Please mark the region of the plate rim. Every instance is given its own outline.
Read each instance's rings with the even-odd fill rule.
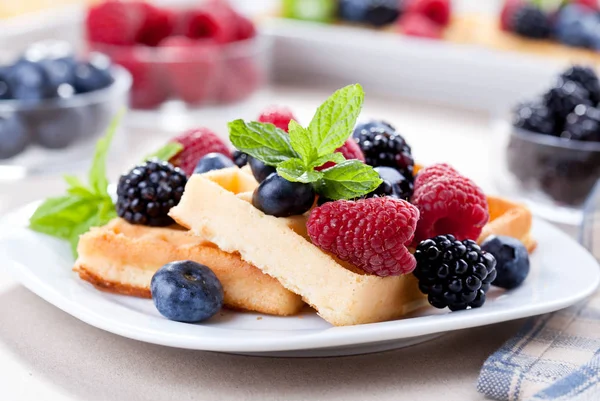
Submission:
[[[31,268],[18,261],[9,260],[6,266],[16,281],[55,307],[85,323],[102,330],[128,338],[159,345],[187,349],[235,353],[235,352],[258,353],[307,350],[356,345],[412,338],[432,334],[489,325],[553,312],[570,306],[590,296],[600,285],[600,266],[588,287],[572,296],[518,309],[500,310],[492,314],[468,316],[468,310],[444,314],[444,319],[440,321],[438,316],[424,316],[418,325],[406,328],[401,325],[402,320],[390,321],[352,326],[334,327],[293,337],[265,338],[242,337],[233,342],[221,339],[217,336],[188,335],[141,327],[108,317],[86,306],[82,306],[65,296],[53,284],[44,282]],[[534,217],[535,225],[569,241],[581,250],[590,261],[598,265],[594,257],[576,241],[549,223]],[[32,202],[8,213],[0,218],[0,241],[4,238],[10,238],[10,234],[4,234],[2,228],[11,227],[10,219],[16,216],[30,214],[28,209],[32,209],[40,202]],[[17,227],[26,229],[21,222]]]

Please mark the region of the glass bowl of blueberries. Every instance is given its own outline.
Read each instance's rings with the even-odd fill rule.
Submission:
[[[135,109],[155,110],[166,104],[182,106],[186,109],[204,106],[229,104],[245,100],[263,86],[267,79],[270,49],[270,41],[258,33],[253,22],[233,9],[226,0],[208,0],[187,8],[162,7],[149,2],[136,0],[125,2],[101,2],[88,8],[85,24],[89,48],[109,55],[114,62],[126,68],[134,78],[130,98],[130,106]]]
[[[107,56],[99,53],[92,53],[80,58],[76,57],[70,44],[60,41],[43,41],[31,45],[18,58],[0,66],[0,177],[4,179],[20,178],[27,175],[65,171],[91,158],[96,139],[101,136],[119,110],[127,105],[127,97],[131,84],[131,76],[125,69],[113,65]]]
[[[536,214],[550,220],[568,225],[579,225],[582,215],[581,209],[600,176],[600,82],[595,71],[590,67],[575,65],[562,72],[546,92],[534,99],[518,104],[512,112],[512,124],[500,120],[494,121],[491,159],[496,183],[501,191],[509,195],[519,197],[528,202]]]

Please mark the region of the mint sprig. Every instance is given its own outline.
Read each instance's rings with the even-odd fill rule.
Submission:
[[[382,181],[377,173],[369,166],[357,160],[346,161],[342,154],[334,151],[342,146],[350,135],[360,113],[364,99],[364,91],[358,83],[338,90],[325,101],[317,110],[308,127],[305,128],[292,119],[288,127],[289,134],[271,124],[236,120],[229,123],[230,140],[235,147],[268,165],[275,166],[278,174],[287,180],[293,182],[312,183],[319,194],[335,200],[356,198],[371,192],[380,185]],[[314,169],[330,161],[337,164],[333,167],[320,171]]]
[[[77,257],[77,246],[80,235],[88,231],[90,227],[103,225],[117,216],[113,202],[108,192],[108,179],[106,175],[106,160],[110,145],[123,113],[122,111],[112,121],[105,136],[98,140],[90,169],[88,173],[88,185],[81,181],[78,177],[71,175],[65,175],[64,178],[68,186],[66,195],[47,199],[38,207],[29,220],[29,227],[33,230],[69,241],[73,254]]]
[[[184,149],[183,145],[178,142],[169,142],[157,150],[150,154],[144,157],[144,160],[158,159],[167,161],[179,153]]]

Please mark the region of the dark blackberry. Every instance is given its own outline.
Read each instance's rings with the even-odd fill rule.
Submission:
[[[395,127],[394,127],[389,123],[385,121],[381,120],[369,120],[357,123],[353,131],[352,138],[358,138],[364,130],[366,132],[376,127],[388,128],[394,131],[396,131]]]
[[[393,23],[400,15],[399,4],[398,0],[367,0],[367,6],[364,17],[364,21],[372,26],[379,27]]]
[[[567,116],[566,121],[560,137],[571,140],[592,141],[596,142],[600,141],[600,109],[583,105],[579,105],[575,107],[574,111]]]
[[[589,67],[574,65],[562,73],[560,77],[564,80],[572,81],[578,84],[588,91],[590,100],[595,104],[600,103],[600,81],[597,75],[593,69]]]
[[[116,206],[118,215],[131,223],[152,226],[165,226],[175,223],[167,214],[173,206],[178,204],[184,191],[187,180],[185,173],[179,168],[174,167],[171,163],[152,160],[137,166],[126,174],[121,176],[118,183],[117,192],[118,198]]]
[[[453,311],[481,307],[486,299],[486,294],[497,274],[495,269],[496,261],[493,255],[485,252],[472,240],[457,241],[453,235],[442,235],[422,241],[417,247],[414,255],[418,263],[413,273],[418,280],[420,291],[428,295],[429,304],[440,309],[447,307]]]
[[[514,12],[512,19],[512,26],[515,33],[529,38],[538,39],[549,38],[551,31],[551,23],[549,17],[540,9],[532,5],[525,5]]]
[[[544,101],[546,106],[552,114],[553,113],[559,124],[562,124],[567,115],[573,111],[578,104],[591,105],[590,95],[588,91],[578,84],[569,80],[559,79],[554,87],[549,90],[544,96]]]
[[[235,164],[240,168],[244,166],[248,163],[248,154],[245,153],[238,150],[234,150],[232,154],[232,157]]]
[[[402,136],[390,126],[381,124],[383,125],[373,125],[368,128],[361,130],[355,140],[358,144],[363,152],[366,164],[376,167],[382,166],[393,167],[400,171],[408,180],[412,181],[414,164],[410,146],[406,142]]]
[[[554,116],[545,105],[534,102],[527,102],[519,105],[517,107],[514,111],[513,120],[513,125],[518,128],[538,133],[551,135],[555,133],[556,124]]]

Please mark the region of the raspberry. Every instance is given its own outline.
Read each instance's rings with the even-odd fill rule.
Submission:
[[[419,173],[415,182],[415,188],[411,202],[419,209],[421,216],[415,234],[415,244],[423,240],[439,235],[452,234],[459,240],[478,238],[484,225],[488,222],[489,216],[486,197],[482,190],[469,179],[459,174],[453,169],[446,165],[435,165],[424,169]]]
[[[364,162],[365,158],[363,153],[358,144],[350,137],[340,148],[336,149],[336,152],[339,152],[348,160],[356,159]],[[316,169],[321,170],[332,167],[336,164],[332,162],[328,162]]]
[[[342,260],[347,261],[366,272],[380,276],[398,275],[410,273],[415,267],[416,261],[406,246],[412,241],[419,216],[419,210],[408,202],[387,197],[349,201],[343,200],[326,203],[312,210],[307,223],[308,234],[314,244],[325,251],[332,253]]]
[[[243,100],[251,95],[264,81],[263,67],[259,66],[253,58],[253,56],[247,56],[243,57],[231,55],[226,51],[223,59],[224,63],[221,67],[222,69],[217,91],[217,100],[223,103],[230,103]]]
[[[214,152],[223,154],[230,158],[230,152],[227,146],[217,135],[207,128],[199,128],[187,131],[173,139],[174,142],[178,142],[183,146],[183,150],[169,160],[173,165],[182,169],[188,176],[192,174],[194,169],[201,158],[207,154]]]
[[[213,0],[201,7],[185,11],[182,17],[182,33],[189,38],[194,39],[211,39],[218,43],[227,43],[233,41],[237,34],[237,27],[235,19],[236,14],[225,2]]]
[[[512,25],[513,17],[514,13],[524,5],[524,0],[505,0],[501,13],[500,18],[500,26],[503,31],[512,31],[513,27]]]
[[[131,73],[133,80],[130,96],[130,106],[137,109],[152,109],[159,106],[168,99],[170,95],[163,71],[164,63],[156,63],[141,59],[135,47],[130,48],[122,47],[116,51],[109,53],[115,63],[119,64],[125,68]],[[96,50],[103,51],[101,46],[96,46]]]
[[[254,23],[249,19],[237,13],[236,18],[236,27],[237,27],[235,36],[234,40],[239,41],[248,39],[252,38],[256,36],[256,29]]]
[[[156,7],[148,3],[144,3],[145,11],[145,19],[141,28],[136,37],[136,42],[142,44],[149,46],[156,46],[164,39],[171,35],[174,31],[176,19],[174,13],[170,10]]]
[[[421,186],[425,184],[433,179],[437,177],[444,176],[460,176],[460,173],[451,166],[445,163],[439,163],[422,169],[417,175],[415,179],[415,186]]]
[[[272,123],[277,127],[287,132],[290,120],[296,120],[292,112],[289,108],[280,106],[271,106],[262,111],[257,120],[258,122],[267,123]]]
[[[182,36],[172,36],[161,42],[160,47],[165,49],[165,53],[172,62],[165,63],[166,72],[174,95],[189,104],[196,105],[211,100],[215,94],[217,77],[219,73],[219,49],[216,44],[193,40]]]
[[[133,45],[137,37],[145,22],[146,16],[146,7],[144,3],[139,1],[124,2],[116,1],[108,1],[89,8],[85,21],[88,40],[92,42],[117,45]]]
[[[405,15],[412,14],[418,14],[426,17],[438,25],[443,27],[449,24],[451,15],[451,6],[449,0],[413,0],[409,1],[405,10]]]
[[[598,1],[596,0],[574,0],[574,3],[577,4],[588,7],[591,11],[592,10],[598,11],[599,9]]]
[[[399,21],[398,32],[410,36],[421,37],[435,39],[440,39],[442,36],[442,28],[428,18],[422,15],[414,13],[404,15]]]

